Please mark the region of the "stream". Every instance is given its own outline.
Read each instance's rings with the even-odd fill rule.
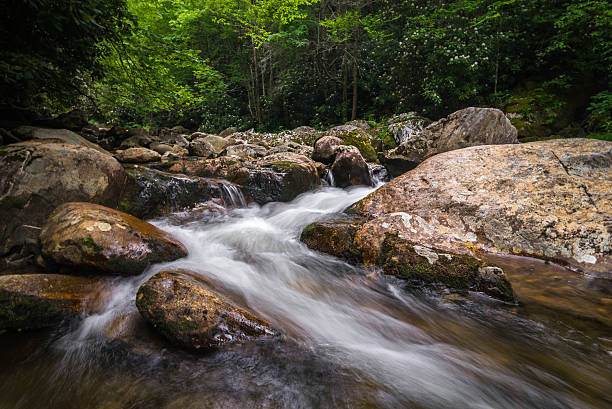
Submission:
[[[334,258],[311,251],[299,241],[300,232],[307,224],[336,214],[374,190],[368,187],[339,188],[323,187],[289,202],[233,209],[229,214],[179,213],[152,222],[175,236],[190,250],[187,258],[153,266],[141,276],[116,279],[104,310],[70,327],[27,334],[10,333],[0,335],[0,408],[114,408],[478,408],[611,408],[612,400],[612,285],[604,280],[586,278],[558,266],[523,258],[498,257],[494,260],[507,271],[522,303],[518,306],[506,305],[479,294],[453,294],[439,291],[406,289],[399,280],[345,264]],[[238,305],[251,310],[283,332],[283,338],[236,346],[219,352],[193,355],[169,347],[146,327],[130,333],[129,328],[139,317],[134,302],[137,287],[158,271],[172,268],[193,270]]]

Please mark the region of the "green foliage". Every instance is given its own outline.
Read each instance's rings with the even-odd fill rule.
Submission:
[[[325,0],[134,0],[10,1],[1,17],[0,84],[4,102],[15,104],[43,104],[58,109],[75,102],[80,94],[87,97],[82,101],[99,122],[159,126],[179,124],[212,133],[233,125],[241,129],[279,130],[307,124],[320,129],[347,120],[354,101],[353,115],[374,121],[410,110],[434,119],[466,106],[492,105],[508,109],[516,125],[534,137],[543,137],[567,127],[581,126],[591,133],[607,134],[611,128],[612,10],[609,0],[557,0],[548,3],[541,0]],[[392,147],[392,137],[379,129],[386,148]]]

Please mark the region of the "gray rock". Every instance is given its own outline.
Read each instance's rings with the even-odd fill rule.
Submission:
[[[43,128],[28,126],[21,126],[12,130],[12,133],[24,139],[51,139],[61,141],[68,144],[74,145],[78,145],[90,148],[109,155],[110,153],[96,144],[89,141],[76,133],[66,129],[57,129]]]
[[[29,238],[37,239],[42,225],[52,210],[63,203],[70,201],[84,201],[102,204],[113,207],[117,205],[126,178],[124,170],[120,163],[110,155],[83,146],[60,143],[50,143],[40,140],[34,140],[0,147],[0,225],[0,254],[5,254],[15,246],[20,246]]]
[[[192,140],[189,144],[189,152],[191,155],[200,157],[204,158],[208,158],[216,155],[216,150],[214,146],[208,141],[204,138],[199,138]]]

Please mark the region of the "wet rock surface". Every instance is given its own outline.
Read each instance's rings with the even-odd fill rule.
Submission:
[[[343,188],[354,185],[372,185],[372,181],[367,163],[358,151],[356,150],[349,150],[344,152],[338,153],[329,172],[332,172],[335,186]]]
[[[236,157],[223,156],[215,159],[186,159],[173,164],[166,170],[169,172],[225,179],[240,186],[247,199],[251,199],[260,204],[264,204],[273,201],[288,201],[300,194],[320,186],[320,179],[314,162],[306,156],[291,152],[281,152],[255,160],[250,157],[244,160]]]
[[[120,163],[111,156],[86,147],[61,143],[48,143],[44,141],[29,141],[0,147],[0,232],[0,254],[4,254],[16,246],[21,246],[28,239],[37,239],[44,221],[55,208],[63,203],[73,201],[84,201],[96,203],[111,207],[116,206],[126,179],[124,170]]]
[[[301,240],[311,249],[335,256],[355,265],[363,264],[380,266],[384,274],[393,275],[404,280],[407,285],[416,287],[436,285],[441,285],[452,290],[464,291],[468,290],[479,291],[506,302],[516,303],[516,297],[508,280],[502,269],[488,265],[481,260],[471,256],[446,252],[406,240],[396,235],[383,232],[384,238],[373,254],[371,249],[363,246],[358,235],[367,225],[366,219],[347,216],[338,219],[314,223],[306,227],[301,234]]]
[[[612,186],[612,142],[584,139],[572,139],[537,142],[519,145],[502,145],[480,146],[448,152],[432,157],[415,169],[392,181],[356,204],[350,211],[371,219],[357,236],[364,246],[371,248],[374,253],[384,239],[384,232],[393,232],[411,241],[459,253],[469,253],[476,249],[498,252],[521,254],[552,260],[558,260],[588,272],[609,276],[612,268],[609,221],[612,216],[611,198]]]
[[[270,338],[279,334],[268,323],[232,305],[219,297],[196,274],[184,270],[162,271],[155,275],[141,286],[136,297],[136,305],[143,318],[173,344],[193,351],[217,349],[224,346],[264,338]]]
[[[127,275],[139,275],[150,265],[157,262],[170,261],[187,256],[187,250],[181,243],[169,234],[148,223],[122,212],[93,204],[75,202],[62,205],[52,213],[43,228],[40,236],[43,256],[62,266],[86,269],[105,273]]]
[[[196,207],[200,204],[215,199],[221,199],[220,205],[226,208],[239,207],[246,205],[238,186],[224,180],[196,177],[169,173],[143,167],[128,167],[126,171],[128,178],[118,209],[141,219],[147,219],[174,212]]]
[[[0,329],[35,329],[53,326],[67,319],[73,318],[82,313],[92,313],[100,310],[108,294],[109,282],[102,279],[87,277],[53,274],[17,274],[0,276]]]

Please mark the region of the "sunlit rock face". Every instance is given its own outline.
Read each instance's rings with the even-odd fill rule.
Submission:
[[[609,275],[612,270],[612,257],[610,251],[610,221],[612,217],[612,142],[586,139],[566,139],[521,144],[480,146],[447,152],[430,158],[413,170],[395,179],[353,206],[351,212],[370,218],[357,234],[357,238],[366,248],[377,249],[382,244],[385,232],[390,232],[408,240],[459,253],[470,252],[475,249],[529,255],[545,259],[561,261],[588,272]]]
[[[94,204],[74,202],[62,205],[51,214],[41,233],[42,254],[48,259],[73,271],[77,268],[122,275],[139,275],[150,265],[157,262],[170,261],[186,256],[188,251],[181,243],[169,234],[148,223],[122,212]]]

